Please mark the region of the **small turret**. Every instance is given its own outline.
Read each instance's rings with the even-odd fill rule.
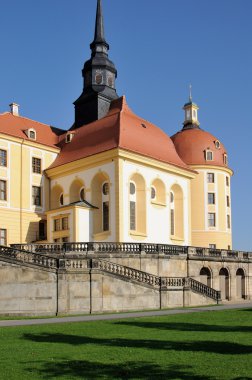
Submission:
[[[200,122],[199,124],[198,117],[198,111],[199,107],[192,101],[192,87],[190,84],[189,101],[189,102],[184,105],[183,109],[185,112],[185,119],[183,123],[184,126],[183,129],[199,128]]]

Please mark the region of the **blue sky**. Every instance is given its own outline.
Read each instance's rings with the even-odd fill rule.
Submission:
[[[251,21],[252,7],[252,0],[155,0],[103,0],[103,8],[105,19],[105,34],[110,46],[110,57],[114,62],[118,70],[117,91],[119,95],[125,94],[129,105],[137,114],[154,123],[171,135],[181,128],[183,120],[182,106],[187,101],[189,83],[193,85],[193,99],[200,107],[199,116],[201,127],[219,138],[225,145],[229,155],[229,163],[235,174],[232,181],[233,245],[235,249],[252,250],[251,216],[252,212],[251,190],[252,186],[251,154],[252,128],[251,116],[252,86],[252,25]],[[0,112],[8,111],[8,104],[13,101],[20,103],[21,115],[62,128],[69,128],[73,121],[74,111],[72,103],[81,93],[82,85],[81,68],[90,55],[89,44],[93,38],[96,0],[11,0],[2,0],[0,29],[1,51],[0,94]]]

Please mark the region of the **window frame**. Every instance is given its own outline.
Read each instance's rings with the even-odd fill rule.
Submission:
[[[42,190],[41,186],[38,186],[32,185],[32,205],[36,207],[42,207]],[[38,192],[40,193],[36,194],[34,193],[35,189],[40,191]],[[38,198],[38,202],[37,204],[37,200]]]
[[[7,201],[7,182],[6,180],[0,179],[0,201]],[[2,187],[3,184],[3,189]]]
[[[7,167],[8,162],[7,157],[7,150],[1,148],[0,151],[0,166],[3,167]]]
[[[208,227],[216,227],[216,213],[212,212],[209,212],[208,215]]]
[[[7,244],[7,229],[3,228],[0,228],[0,245],[2,245],[6,246]],[[2,243],[2,238],[4,241],[3,245]],[[5,236],[2,236],[2,232],[4,235]]]
[[[211,172],[208,172],[207,175],[207,183],[215,183],[215,173]]]
[[[230,207],[230,197],[228,194],[226,197],[226,206],[229,207]]]
[[[41,158],[37,157],[32,157],[32,170],[33,174],[41,174],[42,170],[42,162]]]
[[[227,229],[231,229],[231,219],[229,214],[227,214]]]
[[[215,193],[213,192],[208,192],[208,204],[211,205],[215,205],[215,200],[216,196],[215,198]],[[211,195],[212,197],[212,202],[211,199]]]
[[[205,160],[208,161],[213,161],[213,151],[212,151],[208,149],[205,151]],[[209,158],[209,153],[211,156],[211,158]]]

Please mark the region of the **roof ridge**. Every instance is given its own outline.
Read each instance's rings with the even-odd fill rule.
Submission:
[[[19,115],[14,115],[10,112],[6,111],[8,112],[4,112],[3,114],[9,114],[14,117],[23,119],[31,121],[35,123],[40,124],[47,126],[51,128],[54,128],[64,131],[66,130],[56,127],[52,126],[54,125],[46,124],[46,123],[35,120],[28,117],[23,116]]]

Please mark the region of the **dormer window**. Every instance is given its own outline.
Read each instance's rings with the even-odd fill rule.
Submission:
[[[220,141],[216,140],[215,143],[215,145],[216,149],[220,149]]]
[[[213,152],[209,150],[206,150],[205,153],[205,157],[206,161],[212,161],[213,159]]]
[[[224,154],[223,157],[223,161],[225,165],[228,165],[228,159],[227,154]]]
[[[72,133],[67,133],[65,137],[65,143],[70,143],[72,141],[74,134]]]
[[[26,134],[29,139],[36,140],[36,133],[35,129],[31,128],[30,128],[24,132],[26,133]]]

